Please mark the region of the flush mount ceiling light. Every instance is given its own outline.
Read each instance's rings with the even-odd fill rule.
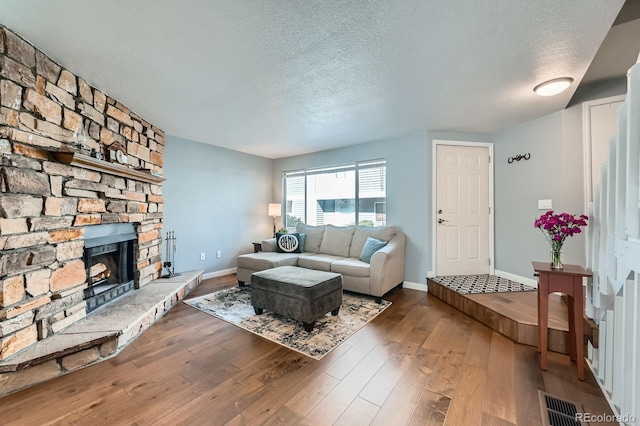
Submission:
[[[569,85],[573,82],[573,78],[567,77],[563,77],[544,82],[538,85],[533,89],[535,93],[541,96],[552,96],[560,93],[569,87]]]

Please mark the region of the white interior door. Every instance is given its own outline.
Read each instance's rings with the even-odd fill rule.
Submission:
[[[489,164],[489,148],[485,146],[440,145],[436,145],[436,200],[435,204],[436,234],[436,272],[437,276],[454,275],[488,274],[490,270],[490,255],[489,232],[490,215]]]

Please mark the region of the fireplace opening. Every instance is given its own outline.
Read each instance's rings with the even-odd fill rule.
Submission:
[[[88,286],[84,291],[84,298],[87,304],[87,312],[90,312],[133,289],[134,285],[134,242],[137,238],[132,224],[111,224],[85,227],[85,240],[84,261],[87,274]]]

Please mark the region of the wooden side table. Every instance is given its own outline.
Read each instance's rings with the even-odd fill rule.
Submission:
[[[568,295],[569,351],[571,360],[576,361],[578,378],[584,381],[583,324],[584,301],[583,290],[583,277],[590,277],[591,273],[577,265],[566,265],[561,269],[551,269],[549,262],[532,262],[533,268],[538,276],[538,322],[540,362],[542,370],[547,370],[548,328],[548,294],[555,292],[560,292]]]

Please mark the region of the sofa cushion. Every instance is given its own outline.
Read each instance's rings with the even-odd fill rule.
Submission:
[[[312,226],[301,223],[296,224],[296,232],[300,233],[304,233],[306,236],[304,246],[304,251],[307,252],[318,253],[320,248],[324,233],[325,226]]]
[[[264,252],[276,252],[276,246],[277,246],[275,238],[269,238],[271,239],[262,240],[261,243],[261,250]]]
[[[281,253],[302,253],[302,240],[299,233],[276,233],[276,239],[277,243],[276,248],[276,252]]]
[[[251,270],[261,270],[268,269],[280,266],[296,266],[299,254],[291,253],[261,252],[257,253],[246,254],[238,256],[237,261],[237,265],[239,268],[243,268]]]
[[[298,258],[298,266],[304,268],[317,270],[324,271],[331,271],[331,265],[334,261],[345,259],[345,257],[336,256],[324,254],[315,254],[309,255],[302,253]]]
[[[385,246],[388,243],[371,237],[368,237],[363,248],[360,257],[359,255],[359,260],[363,262],[370,263],[371,258],[373,254]]]
[[[319,252],[321,254],[327,254],[336,256],[349,257],[349,252],[353,235],[355,231],[355,226],[339,227],[331,225],[326,225],[322,241]]]
[[[368,237],[372,237],[382,241],[389,242],[397,232],[394,226],[384,226],[376,227],[358,226],[355,231],[350,248],[349,257],[355,258],[359,258],[365,243]]]
[[[358,259],[350,258],[334,261],[331,265],[331,271],[334,272],[349,276],[368,277],[370,276],[370,265]]]

